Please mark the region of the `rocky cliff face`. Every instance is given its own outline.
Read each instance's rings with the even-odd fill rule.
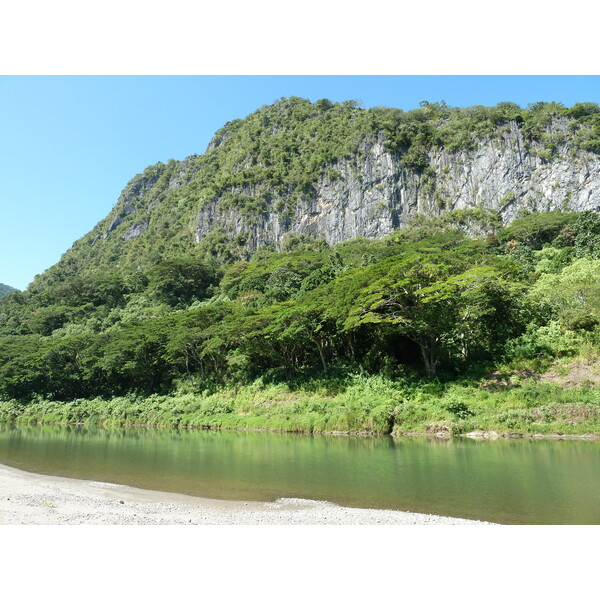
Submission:
[[[257,112],[220,130],[203,155],[151,166],[129,182],[111,213],[67,252],[57,267],[61,277],[95,268],[143,269],[169,254],[192,252],[216,236],[235,246],[234,256],[247,257],[260,246],[279,247],[289,234],[305,234],[335,244],[355,237],[380,238],[411,221],[419,213],[439,215],[451,210],[477,208],[497,212],[506,224],[524,212],[600,210],[600,151],[583,151],[578,132],[596,130],[568,116],[551,117],[534,136],[521,119],[508,119],[478,135],[470,134],[458,144],[433,142],[420,146],[417,164],[406,161],[414,147],[409,133],[399,145],[390,142],[390,130],[370,112],[331,103],[328,108],[297,99]]]
[[[250,250],[265,244],[277,245],[286,233],[303,234],[323,238],[330,244],[356,237],[380,238],[411,220],[416,213],[440,214],[453,209],[480,208],[497,211],[505,222],[510,222],[524,210],[542,212],[554,210],[600,210],[600,157],[589,153],[574,153],[568,143],[558,146],[552,159],[542,159],[544,149],[541,144],[527,144],[516,123],[509,123],[499,139],[482,139],[474,149],[450,152],[440,149],[429,151],[429,167],[420,173],[402,166],[401,158],[385,151],[382,137],[364,144],[360,157],[335,163],[335,176],[325,172],[316,184],[313,197],[297,203],[292,213],[282,214],[275,209],[279,197],[271,195],[264,210],[251,223],[239,209],[219,211],[219,198],[214,198],[198,208],[193,224],[196,243],[215,228],[221,228],[232,235],[245,235]],[[232,191],[250,197],[258,197],[265,192],[264,188],[248,186]],[[560,129],[566,128],[566,121],[553,125]]]

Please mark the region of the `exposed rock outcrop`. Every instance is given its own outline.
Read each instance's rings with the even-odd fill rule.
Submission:
[[[480,208],[497,213],[506,224],[524,212],[600,210],[600,152],[585,151],[577,134],[588,127],[586,135],[597,135],[586,125],[569,116],[552,116],[534,136],[521,119],[505,120],[485,134],[472,135],[463,127],[459,142],[443,145],[433,134],[428,144],[417,142],[416,162],[412,138],[399,142],[374,121],[350,137],[348,121],[366,115],[355,109],[338,109],[336,127],[331,129],[317,104],[303,101],[306,112],[299,115],[280,114],[279,106],[269,107],[219,130],[203,155],[154,165],[134,177],[123,191],[111,213],[88,234],[76,242],[57,267],[62,277],[96,268],[143,269],[170,253],[193,252],[198,244],[207,243],[202,251],[246,258],[263,245],[279,248],[290,234],[305,234],[334,244],[357,237],[380,238],[412,221],[417,214],[441,215],[451,210]],[[297,130],[305,133],[301,144],[295,137]],[[335,133],[338,145],[326,145]],[[315,118],[311,125],[301,119]]]
[[[554,157],[548,161],[540,157],[542,145],[527,144],[516,123],[509,123],[499,139],[484,138],[474,149],[449,152],[436,148],[429,153],[429,167],[420,173],[402,166],[401,158],[385,150],[382,137],[363,146],[361,156],[332,165],[335,175],[325,172],[315,186],[315,195],[308,200],[298,201],[292,214],[276,211],[278,197],[271,194],[265,210],[250,221],[239,209],[220,210],[218,197],[198,208],[194,233],[197,242],[215,228],[221,228],[235,236],[247,234],[249,251],[264,244],[277,245],[285,233],[308,234],[335,243],[356,237],[380,238],[406,223],[418,212],[436,214],[451,210],[477,207],[497,211],[505,222],[510,222],[524,210],[543,212],[554,210],[600,210],[600,157],[589,153],[575,153],[567,143],[559,146]],[[267,190],[261,187],[248,186],[231,190],[235,194],[251,197],[263,196]]]

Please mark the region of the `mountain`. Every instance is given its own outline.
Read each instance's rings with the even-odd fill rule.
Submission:
[[[316,432],[443,433],[487,430],[512,434],[599,433],[598,375],[593,368],[600,355],[600,106],[586,102],[568,109],[555,103],[539,103],[523,109],[511,103],[462,109],[427,103],[410,113],[388,108],[361,109],[355,104],[289,98],[264,108],[219,130],[203,155],[151,166],[127,185],[110,214],[26,289],[0,298],[0,420],[242,428]]]
[[[37,284],[99,269],[129,271],[146,268],[171,255],[214,256],[221,260],[246,259],[261,246],[279,248],[290,235],[306,235],[335,244],[355,237],[381,238],[415,219],[417,214],[440,215],[455,209],[477,209],[498,215],[505,224],[528,212],[600,210],[600,106],[585,102],[568,109],[558,103],[536,103],[524,109],[509,102],[490,107],[453,108],[443,104],[421,103],[420,108],[408,112],[386,107],[362,109],[353,102],[308,101],[294,96],[263,107],[242,120],[231,121],[215,134],[204,154],[152,165],[129,181],[109,215],[80,240],[47,272],[36,279]]]
[[[0,283],[0,297],[4,296],[14,291],[18,291],[16,289],[4,284]]]

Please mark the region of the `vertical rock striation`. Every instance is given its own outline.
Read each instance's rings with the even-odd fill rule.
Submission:
[[[266,244],[277,246],[286,233],[303,234],[323,238],[329,243],[336,243],[356,237],[380,238],[406,223],[417,213],[441,214],[454,209],[481,208],[499,212],[504,222],[509,222],[524,210],[542,212],[554,210],[600,210],[600,157],[589,153],[575,153],[567,143],[560,145],[551,161],[540,157],[541,145],[528,144],[514,121],[506,127],[500,138],[484,138],[473,149],[448,152],[443,149],[434,149],[429,152],[429,167],[420,172],[404,167],[400,157],[385,150],[382,137],[364,144],[359,155],[349,160],[338,161],[333,167],[335,176],[326,172],[318,179],[313,196],[297,202],[293,212],[281,213],[275,209],[279,197],[270,194],[264,211],[249,220],[239,209],[219,210],[219,198],[211,199],[198,209],[194,221],[194,234],[196,242],[218,227],[233,236],[246,235],[249,251]],[[245,186],[231,191],[249,197],[259,197],[269,191],[260,186]]]

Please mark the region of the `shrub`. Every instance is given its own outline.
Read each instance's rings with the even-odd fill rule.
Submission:
[[[459,399],[451,399],[445,403],[444,408],[459,419],[466,419],[469,417],[474,416],[474,413],[464,401]]]
[[[509,429],[527,429],[528,425],[531,424],[534,420],[533,416],[526,409],[511,409],[497,415],[497,420]]]
[[[528,327],[526,333],[518,338],[509,341],[506,347],[508,356],[517,359],[531,359],[543,357],[575,356],[582,341],[581,336],[570,330],[563,330],[557,321],[551,321],[549,325],[539,327],[533,324]]]

